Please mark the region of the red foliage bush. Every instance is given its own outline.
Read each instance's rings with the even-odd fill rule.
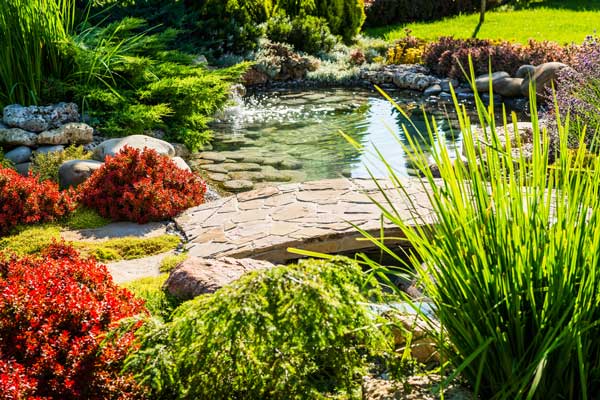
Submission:
[[[77,207],[72,191],[66,191],[60,192],[57,184],[51,181],[41,182],[33,176],[23,177],[12,169],[0,167],[0,234],[5,234],[13,227],[21,222],[25,224],[50,221],[60,218],[73,211]]]
[[[525,45],[503,41],[499,42],[485,39],[457,39],[450,37],[442,37],[437,41],[427,44],[423,56],[424,63],[435,73],[440,76],[448,77],[465,80],[464,70],[469,74],[469,56],[471,57],[476,75],[487,74],[491,63],[492,71],[504,71],[513,75],[520,66],[527,64],[537,65],[552,61],[560,61],[568,64],[573,55],[573,47],[563,47],[556,43],[547,41],[539,42],[531,40]]]
[[[10,258],[0,257],[0,303],[0,397],[4,399],[124,399],[141,398],[143,394],[131,376],[120,375],[121,363],[133,345],[135,325],[123,334],[102,343],[108,331],[120,319],[145,312],[142,302],[134,299],[131,293],[115,285],[105,267],[91,259],[81,259],[75,250],[62,244],[53,244],[39,257]]]
[[[201,204],[204,200],[204,195],[206,187],[199,177],[190,172],[181,169],[168,157],[149,149],[142,151],[126,146],[120,153],[113,157],[108,157],[104,165],[96,171],[92,175],[80,188],[81,192],[81,202],[87,206],[96,209],[101,215],[114,220],[126,220],[141,223],[173,217],[185,209]]]

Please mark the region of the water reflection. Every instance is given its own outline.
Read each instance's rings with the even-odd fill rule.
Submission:
[[[426,151],[438,145],[419,135],[416,131],[426,132],[426,124],[419,98],[407,92],[389,93],[410,116],[417,129],[395,109],[393,105],[373,91],[337,90],[259,93],[245,97],[237,107],[229,110],[221,121],[215,125],[215,151],[240,151],[262,157],[292,159],[302,163],[301,171],[295,180],[311,180],[331,178],[342,176],[367,177],[369,167],[378,177],[387,175],[384,167],[374,155],[377,148],[399,175],[408,175],[411,171],[401,144],[408,145],[408,140],[402,126],[406,126],[408,133],[419,142]],[[439,109],[429,109],[429,116],[436,119],[438,129],[447,134],[449,146],[459,146],[459,139],[452,136],[448,119],[453,117]],[[363,145],[364,149],[359,152],[340,135],[341,130]]]

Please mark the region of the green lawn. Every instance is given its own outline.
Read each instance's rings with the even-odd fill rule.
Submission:
[[[477,37],[484,38],[509,40],[524,43],[529,39],[557,41],[562,44],[574,42],[581,43],[586,36],[600,30],[600,11],[587,11],[571,9],[547,8],[543,7],[525,10],[488,12],[484,23]],[[409,28],[414,36],[428,40],[433,40],[441,36],[454,36],[458,38],[466,38],[471,36],[479,20],[479,13],[448,18],[440,21],[415,23],[366,30],[367,35],[379,37],[392,41],[405,36],[404,28]]]

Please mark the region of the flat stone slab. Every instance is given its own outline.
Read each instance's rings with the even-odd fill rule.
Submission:
[[[187,245],[191,257],[216,258],[220,257],[249,258],[269,261],[273,263],[283,263],[301,257],[287,251],[289,247],[332,254],[357,251],[374,246],[358,232],[357,227],[375,236],[379,236],[383,227],[386,236],[400,238],[404,236],[395,225],[383,220],[381,210],[372,200],[386,204],[386,196],[392,203],[399,217],[413,224],[432,224],[433,212],[426,193],[418,179],[407,178],[402,182],[407,192],[408,197],[387,181],[380,181],[386,195],[380,192],[375,182],[367,179],[348,179],[342,178],[302,183],[296,183],[264,188],[231,196],[187,210],[174,220],[190,241]]]
[[[147,277],[158,276],[160,275],[160,264],[165,257],[175,254],[171,251],[157,255],[131,260],[126,260],[109,263],[106,263],[107,268],[111,275],[115,283],[123,283]]]

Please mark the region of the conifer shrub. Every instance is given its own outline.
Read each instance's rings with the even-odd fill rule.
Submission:
[[[312,16],[298,16],[292,19],[287,16],[277,16],[268,20],[266,31],[267,37],[274,42],[286,43],[290,44],[297,50],[312,54],[316,54],[321,52],[326,53],[332,50],[337,41],[331,33],[326,21],[322,18]]]
[[[127,359],[126,370],[134,372],[140,383],[148,387],[152,398],[163,399],[255,398],[268,399],[322,398],[324,393],[349,391],[356,387],[358,374],[364,368],[366,355],[379,350],[387,350],[389,345],[377,324],[379,321],[366,306],[370,299],[381,294],[376,288],[377,282],[365,278],[357,264],[347,259],[338,258],[331,261],[301,261],[297,266],[281,266],[251,273],[211,295],[204,295],[184,303],[176,309],[169,323],[154,322],[146,324],[140,335],[140,348]]]
[[[190,172],[180,169],[168,156],[160,155],[154,150],[150,149],[139,150],[126,146],[121,152],[113,157],[107,157],[105,164],[93,173],[91,177],[80,187],[81,203],[88,207],[96,210],[102,216],[116,221],[121,220],[133,221],[139,223],[168,219],[189,208],[200,204],[204,201],[205,183],[197,176]]]
[[[142,301],[134,299],[131,293],[115,285],[105,267],[96,263],[93,259],[82,259],[73,248],[55,242],[38,256],[11,258],[0,257],[0,349],[0,397],[10,399],[133,399],[142,397],[143,391],[130,376],[120,374],[123,359],[132,348],[136,326],[132,325],[123,335],[107,339],[107,334],[120,319],[145,312]]]
[[[18,224],[28,224],[52,221],[64,217],[76,208],[75,194],[70,190],[60,192],[56,183],[49,181],[41,182],[33,176],[24,177],[12,169],[0,167],[0,235],[5,234]]]

